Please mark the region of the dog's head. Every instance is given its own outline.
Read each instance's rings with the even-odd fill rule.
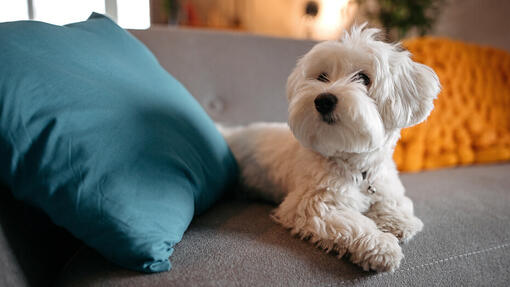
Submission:
[[[293,133],[303,146],[311,148],[325,156],[331,156],[343,152],[355,153],[370,152],[384,145],[387,134],[398,129],[414,125],[426,119],[433,107],[433,102],[440,90],[440,84],[434,71],[425,65],[412,61],[409,52],[402,50],[400,46],[379,41],[375,38],[380,30],[374,29],[365,29],[363,25],[354,28],[339,41],[327,41],[318,44],[299,60],[296,67],[289,77],[287,84],[287,97],[289,104],[289,125]]]

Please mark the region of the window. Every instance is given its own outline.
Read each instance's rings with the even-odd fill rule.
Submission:
[[[119,25],[125,28],[136,29],[146,29],[150,27],[150,9],[149,0],[116,0],[117,12],[117,21]]]
[[[2,0],[0,3],[0,22],[23,20],[34,20],[46,22],[59,25],[86,20],[92,12],[97,12],[102,14],[106,14],[118,23],[121,27],[129,29],[146,29],[150,27],[150,17],[149,0]]]
[[[0,22],[10,21],[23,20],[29,20],[28,13],[27,1],[7,0],[9,1],[0,1]]]

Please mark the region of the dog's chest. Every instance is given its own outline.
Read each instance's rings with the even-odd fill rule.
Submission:
[[[322,182],[318,185],[323,187],[324,197],[329,203],[341,207],[345,207],[356,210],[363,213],[369,209],[374,200],[370,182],[367,178],[344,169],[345,170],[330,170],[334,171]]]

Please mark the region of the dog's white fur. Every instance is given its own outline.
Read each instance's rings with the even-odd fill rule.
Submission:
[[[350,254],[350,260],[367,270],[392,271],[398,268],[403,255],[398,240],[407,241],[423,228],[423,222],[413,215],[413,202],[404,195],[405,191],[391,156],[402,128],[414,125],[424,120],[433,108],[433,100],[440,91],[439,81],[433,70],[424,65],[411,61],[409,52],[401,50],[400,46],[376,40],[377,29],[367,29],[362,26],[354,28],[339,41],[330,41],[319,43],[299,60],[287,83],[287,92],[289,116],[288,123],[257,123],[244,127],[221,129],[241,168],[241,180],[246,192],[282,204],[274,211],[273,218],[293,233],[309,240],[328,251],[336,250],[341,258],[346,252]],[[331,123],[326,122],[315,107],[314,101],[318,95],[325,92],[334,94],[338,99],[335,109],[330,116]],[[370,78],[371,83],[367,87],[356,75],[361,70]],[[329,82],[323,82],[316,79],[322,73],[327,73]],[[375,187],[376,193],[369,192],[369,185]],[[362,172],[366,172],[366,180],[362,176]]]

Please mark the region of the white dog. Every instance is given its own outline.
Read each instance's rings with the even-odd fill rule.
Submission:
[[[365,29],[364,26],[354,28],[339,41],[320,42],[299,61],[287,81],[288,123],[257,123],[244,127],[221,129],[240,166],[242,184],[250,194],[281,203],[272,215],[275,220],[301,237],[309,239],[318,246],[328,251],[336,250],[341,258],[347,251],[352,262],[361,266],[365,270],[392,271],[399,267],[403,255],[398,240],[407,241],[423,228],[423,222],[413,215],[413,202],[407,197],[392,158],[393,151],[402,128],[417,124],[426,119],[433,107],[433,100],[439,92],[440,86],[437,76],[429,67],[412,61],[408,52],[395,45],[376,40],[377,29]]]

